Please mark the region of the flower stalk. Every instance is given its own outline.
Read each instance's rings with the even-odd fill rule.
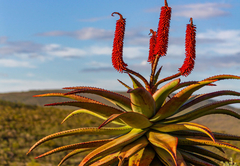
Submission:
[[[169,33],[170,24],[171,14],[171,7],[168,7],[167,1],[165,0],[165,6],[162,6],[161,9],[160,18],[158,26],[157,33],[156,46],[154,52],[155,55],[165,56],[167,52],[168,43]]]
[[[149,53],[148,62],[150,62],[152,64],[154,62],[155,58],[154,50],[156,43],[156,31],[153,31],[151,28],[150,31],[149,35],[152,34],[150,37],[149,48]]]
[[[113,17],[115,13],[116,15],[117,13],[120,17],[120,19],[116,21],[116,26],[114,38],[113,44],[112,57],[112,64],[114,68],[118,71],[122,73],[124,69],[125,71],[126,69],[127,64],[123,62],[123,43],[125,31],[125,26],[126,22],[122,15],[121,14],[117,12],[113,12],[112,15]]]
[[[187,24],[186,32],[185,45],[185,53],[186,57],[182,66],[179,70],[183,76],[188,76],[190,74],[194,67],[194,61],[196,57],[196,53],[195,49],[196,45],[196,27],[193,23],[193,21],[191,17],[190,19],[190,24]]]

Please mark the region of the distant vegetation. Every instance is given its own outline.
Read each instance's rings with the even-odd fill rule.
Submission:
[[[63,110],[54,108],[45,108],[37,106],[18,104],[10,102],[4,101],[0,101],[0,110],[1,114],[0,119],[0,161],[1,161],[0,165],[7,166],[38,166],[38,161],[42,166],[53,165],[57,165],[60,160],[66,153],[61,154],[63,155],[56,154],[49,156],[36,160],[33,158],[45,152],[62,145],[70,144],[88,140],[100,139],[100,136],[74,136],[66,138],[62,138],[47,142],[35,150],[28,156],[26,156],[26,153],[33,144],[38,140],[47,135],[64,130],[82,127],[85,126],[97,126],[101,121],[93,117],[86,115],[80,115],[84,121],[79,121],[79,117],[72,117],[72,119],[68,121],[64,124],[60,124],[64,117],[72,111],[67,110]],[[82,158],[80,154],[80,158],[76,157],[76,160],[70,159],[65,165],[75,164],[79,163]]]
[[[48,103],[60,101],[60,98],[32,98],[33,95],[47,92],[32,91],[34,92],[4,94],[0,94],[0,99],[11,100],[9,99],[16,100],[13,102],[0,100],[0,156],[1,166],[46,166],[57,165],[65,154],[65,152],[51,155],[46,157],[35,160],[34,157],[35,157],[47,151],[60,146],[90,140],[100,139],[100,136],[75,136],[56,139],[45,143],[35,150],[27,157],[26,153],[31,146],[37,141],[43,137],[53,133],[65,130],[87,126],[97,126],[103,121],[97,118],[84,114],[75,116],[61,125],[61,121],[73,110],[48,107],[41,107],[42,103]],[[201,118],[197,122],[207,125],[214,131],[220,130],[229,133],[240,135],[239,122],[237,124],[232,117],[226,116],[226,119],[219,115],[209,116]],[[238,161],[240,165],[240,155],[235,152],[230,150],[226,150],[226,155],[228,158],[232,157],[234,162]],[[84,155],[84,154],[74,157],[65,163],[65,165],[78,165]],[[27,104],[19,103],[26,101],[32,101]],[[240,148],[240,144],[232,143]],[[107,137],[101,136],[101,139]],[[235,125],[231,124],[235,123]]]

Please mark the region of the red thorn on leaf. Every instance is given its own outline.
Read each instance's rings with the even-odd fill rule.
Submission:
[[[125,20],[120,13],[116,12],[113,12],[112,15],[117,14],[121,17],[119,18],[121,19],[117,20],[116,25],[115,34],[113,43],[112,58],[112,64],[114,68],[120,72],[124,72],[122,71],[127,69],[126,68],[127,64],[125,63],[124,62],[122,57],[123,53],[123,44],[125,29],[125,25],[126,21]]]
[[[150,36],[149,52],[148,62],[153,63],[155,59],[154,50],[156,43],[156,31],[153,31],[151,28],[150,31],[149,35],[152,34],[151,38]]]
[[[183,76],[188,76],[190,74],[194,67],[194,61],[196,57],[196,53],[195,49],[196,45],[196,26],[194,25],[193,24],[192,18],[190,18],[190,24],[187,24],[186,32],[185,45],[185,53],[186,57],[182,66],[179,70]]]
[[[169,33],[170,24],[171,14],[171,7],[168,7],[167,2],[166,0],[165,2],[165,6],[162,6],[161,8],[160,19],[159,21],[157,33],[156,44],[154,52],[155,55],[165,56],[167,52],[168,43]]]

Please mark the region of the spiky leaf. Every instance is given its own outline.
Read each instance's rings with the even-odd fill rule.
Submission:
[[[147,117],[143,115],[136,112],[125,112],[127,113],[118,114],[114,114],[111,116],[98,127],[100,128],[104,126],[114,120],[118,119],[125,123],[127,125],[133,128],[139,128],[143,129],[151,126],[152,124]]]
[[[131,107],[129,98],[126,97],[117,93],[103,89],[99,88],[91,87],[68,87],[63,89],[75,89],[72,91],[64,94],[67,94],[65,95],[80,93],[88,93],[95,94],[101,96],[114,104],[122,108],[126,111],[131,111]]]
[[[99,118],[105,120],[108,118],[103,116],[102,116],[97,113],[95,113],[91,111],[84,109],[78,109],[80,110],[76,110],[69,114],[61,123],[64,123],[66,120],[75,115],[83,113],[89,114]],[[124,123],[115,121],[111,121],[112,123],[120,125],[124,125]]]
[[[209,136],[214,142],[215,140],[213,133],[210,130],[210,129],[202,125],[200,125],[195,123],[185,122],[181,122],[183,123],[179,123],[167,125],[159,123],[154,125],[154,126],[150,127],[153,129],[161,132],[171,132],[183,130],[193,130],[202,132]]]
[[[185,102],[186,102],[188,98],[192,95],[192,93],[201,88],[217,80],[210,80],[208,81],[202,81],[195,84],[189,86],[185,88],[181,91],[179,92],[170,99],[164,106],[160,108],[153,118],[151,120],[152,122],[156,122],[161,120],[165,118],[170,116],[175,113],[180,106]]]
[[[149,146],[146,147],[139,151],[129,159],[129,166],[145,166],[150,164],[154,158],[155,157],[155,153],[154,149],[153,149]]]
[[[149,131],[147,134],[148,139],[154,146],[155,151],[158,153],[159,157],[161,157],[166,163],[165,159],[172,161],[169,163],[177,165],[176,156],[176,151],[178,140],[176,137],[170,136],[172,135],[157,132]]]
[[[144,115],[149,118],[150,117],[154,114],[155,108],[155,102],[153,98],[149,92],[146,89],[142,88],[138,88],[134,89],[128,90],[128,93],[130,93],[131,103],[131,105],[133,112],[137,112]]]
[[[171,92],[173,88],[179,84],[180,80],[181,79],[177,79],[175,80],[174,80],[163,86],[153,94],[153,99],[155,100],[156,106],[156,110],[159,110],[162,105],[166,99],[167,97]]]
[[[61,137],[73,135],[94,134],[92,135],[116,135],[125,134],[132,130],[131,129],[130,127],[126,127],[106,128],[98,129],[97,127],[94,127],[90,128],[81,128],[69,130],[64,131],[52,134],[43,138],[34,144],[30,149],[27,154],[29,153],[38,146],[43,143],[50,140]]]
[[[110,142],[105,144],[94,150],[85,157],[82,161],[79,166],[86,166],[94,159],[100,156],[103,156],[111,153],[117,150],[117,149],[122,147],[134,141],[143,135],[146,131],[147,130],[136,129],[132,129],[129,133],[117,138]]]
[[[146,138],[147,137],[141,137],[130,144],[124,147],[121,151],[118,157],[119,159],[119,165],[123,165],[123,163],[136,153],[148,145],[149,142],[148,141]]]

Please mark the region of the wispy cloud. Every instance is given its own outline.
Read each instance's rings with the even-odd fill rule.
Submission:
[[[19,61],[12,59],[0,59],[0,66],[3,67],[18,67],[31,68],[35,68],[35,66],[26,61]]]
[[[113,33],[115,33],[111,30],[100,29],[91,27],[87,27],[79,30],[73,31],[54,31],[39,33],[36,34],[36,36],[48,37],[59,36],[66,36],[78,39],[79,40],[90,40],[92,39],[97,40],[101,39],[102,40],[108,40],[113,38]]]
[[[192,17],[195,19],[202,18],[210,18],[212,17],[227,16],[231,14],[229,12],[224,10],[226,8],[230,8],[231,6],[230,4],[220,3],[197,3],[195,4],[191,4],[175,6],[173,7],[175,11],[173,14],[175,16],[180,16],[189,18]]]
[[[0,55],[2,56],[11,55],[20,54],[25,55],[23,54],[28,54],[29,56],[33,55],[36,51],[38,52],[42,49],[43,45],[29,41],[9,42],[11,41],[4,40],[3,44],[0,47]]]
[[[89,27],[74,31],[52,31],[34,34],[37,36],[44,37],[68,37],[73,38],[79,40],[95,40],[104,42],[109,41],[113,41],[114,35],[114,31],[112,30],[101,29]],[[149,40],[149,36],[147,34],[143,35],[141,30],[137,30],[136,29],[132,30],[126,30],[125,35],[125,44],[132,45],[148,45]]]
[[[225,3],[191,3],[193,4],[179,5],[172,6],[174,12],[172,14],[177,17],[185,17],[189,18],[192,17],[195,19],[204,19],[214,17],[216,17],[227,16],[231,14],[227,11],[225,9],[233,7],[229,4]],[[151,9],[147,9],[146,12],[159,12],[159,8],[153,8]]]
[[[86,55],[88,53],[85,50],[81,49],[68,47],[64,47],[60,45],[56,44],[47,44],[49,45],[46,45],[42,48],[42,52],[43,50],[44,54],[49,55],[53,57],[55,56],[56,57],[71,58],[78,57],[82,57]]]
[[[212,42],[210,47],[208,42],[205,49],[199,49],[200,52],[198,53],[205,54],[210,54],[208,53],[215,54],[228,56],[230,55],[234,55],[238,53],[240,53],[240,46],[239,48],[240,42],[240,30],[209,30],[205,32],[197,34],[197,41],[198,39],[203,40],[207,40],[218,41],[220,42]],[[205,44],[203,43],[202,43],[200,44]]]
[[[87,53],[85,50],[77,48],[65,47],[58,44],[47,44],[45,45],[33,42],[27,41],[19,41],[15,42],[9,41],[7,41],[3,43],[5,44],[0,45],[0,54],[2,58],[4,57],[8,57],[8,59],[9,60],[3,60],[7,63],[4,65],[12,66],[12,67],[17,66],[28,66],[25,61],[24,63],[19,63],[19,65],[17,65],[15,61],[13,60],[10,61],[9,57],[10,58],[16,58],[16,57],[21,59],[38,58],[42,60],[50,59],[54,57],[70,57],[68,58],[75,57],[81,57],[87,55]]]
[[[234,68],[238,70],[240,69],[240,53],[239,53],[237,54],[236,54],[228,56],[220,56],[202,57],[198,57],[197,62],[201,68],[201,70],[205,70],[209,69],[218,68],[220,70],[225,70],[230,68]]]

